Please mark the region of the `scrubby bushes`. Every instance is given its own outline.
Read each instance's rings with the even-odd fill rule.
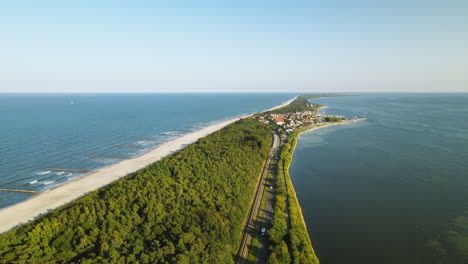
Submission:
[[[326,122],[338,122],[342,121],[342,118],[335,117],[331,116],[326,116],[325,119]]]

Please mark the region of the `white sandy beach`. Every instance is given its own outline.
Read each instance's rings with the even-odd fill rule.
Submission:
[[[152,151],[138,157],[120,162],[101,169],[97,172],[86,175],[44,192],[28,200],[4,209],[0,210],[0,233],[7,231],[18,225],[25,223],[46,212],[70,202],[90,192],[100,188],[141,169],[195,142],[199,139],[208,135],[240,119],[241,118],[235,118],[220,122],[189,134],[184,135],[178,138],[160,145]],[[284,106],[288,104],[297,98],[297,96],[280,105],[269,110],[275,109]]]

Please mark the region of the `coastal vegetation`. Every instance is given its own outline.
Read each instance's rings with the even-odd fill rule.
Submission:
[[[302,216],[302,211],[289,175],[289,168],[292,160],[292,156],[297,142],[297,135],[303,130],[296,130],[290,134],[286,142],[282,148],[278,163],[278,168],[277,193],[275,203],[275,212],[273,220],[273,226],[268,232],[268,236],[272,244],[270,249],[271,253],[268,262],[269,264],[286,263],[302,264],[303,263],[320,263],[314,252],[310,238],[308,234],[306,226]]]
[[[315,103],[310,103],[309,100],[311,99],[323,97],[327,97],[348,96],[354,96],[350,94],[304,94],[299,96],[289,104],[285,106],[277,108],[273,110],[265,112],[267,114],[271,113],[276,114],[293,113],[298,112],[302,112],[308,110],[312,110],[310,109],[316,110],[321,107],[323,107],[323,105]]]
[[[252,119],[242,119],[151,165],[122,179],[38,218],[34,221],[4,234],[0,238],[0,263],[232,263],[240,243],[243,222],[261,171],[272,141],[270,127]],[[292,245],[291,250],[294,259],[308,257],[310,253],[306,239],[307,233],[297,234],[303,231],[294,225],[290,231]]]
[[[289,168],[291,164],[293,155],[297,142],[297,136],[300,131],[295,131],[288,137],[288,142],[284,145],[282,153],[282,166],[287,188],[288,196],[290,220],[291,227],[289,232],[290,234],[291,246],[293,257],[293,263],[319,263],[314,251],[312,245],[303,217],[301,208],[298,200],[289,174]]]
[[[266,112],[264,113],[272,113],[276,114],[287,113],[301,112],[306,110],[310,108],[311,104],[311,103],[307,100],[315,97],[315,95],[303,95],[299,96],[289,104],[285,106]]]
[[[338,122],[342,121],[342,118],[330,116],[327,116],[323,119],[327,122]]]
[[[0,259],[7,263],[233,263],[240,243],[243,224],[252,196],[272,142],[271,129],[285,133],[286,141],[281,148],[279,158],[276,163],[277,185],[272,226],[267,232],[270,243],[268,264],[283,263],[318,263],[289,174],[289,169],[298,134],[315,124],[325,121],[337,122],[342,120],[335,117],[320,117],[318,110],[322,105],[307,102],[312,95],[298,96],[291,104],[276,110],[258,114],[251,118],[242,119],[188,146],[184,149],[122,179],[38,218],[34,221],[0,236]]]
[[[273,129],[281,133],[286,140],[282,147],[277,165],[277,183],[274,212],[272,227],[268,232],[268,237],[271,243],[268,264],[287,263],[320,263],[315,253],[302,216],[302,212],[289,175],[289,168],[297,141],[297,136],[302,132],[314,127],[320,127],[322,122],[333,123],[338,123],[342,121],[341,117],[328,116],[322,117],[319,110],[323,105],[311,103],[307,100],[323,96],[337,96],[335,95],[303,95],[298,97],[289,105],[278,109],[273,112],[262,113],[257,117],[260,122],[266,122],[271,124]]]
[[[274,215],[272,223],[272,227],[268,231],[268,237],[271,244],[270,249],[270,254],[268,262],[269,264],[284,263],[291,263],[291,257],[288,246],[289,240],[288,233],[290,227],[287,214],[289,209],[287,205],[287,194],[286,185],[282,165],[282,158],[277,165],[277,171],[276,192],[274,210]]]

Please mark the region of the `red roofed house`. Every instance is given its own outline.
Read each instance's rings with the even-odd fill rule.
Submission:
[[[284,125],[285,123],[284,119],[280,118],[275,118],[275,121],[277,125]]]

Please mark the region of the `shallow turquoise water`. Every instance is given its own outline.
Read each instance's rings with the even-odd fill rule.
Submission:
[[[325,128],[301,135],[290,171],[312,240],[321,262],[329,264],[354,263],[382,264],[391,263],[468,263],[468,94],[363,94],[353,97],[320,98],[311,101],[327,105],[325,112],[336,115],[343,114],[351,117],[357,115],[367,116],[368,120],[356,123]]]
[[[0,94],[0,188],[42,191],[82,175],[74,172],[48,172],[44,168],[58,168],[94,170],[121,160],[102,158],[86,158],[87,155],[101,155],[117,157],[131,157],[140,154],[146,150],[115,148],[120,145],[146,147],[157,146],[157,142],[142,141],[139,139],[171,139],[177,134],[188,133],[217,121],[260,111],[273,107],[293,97],[293,94]],[[11,205],[30,198],[32,194],[0,192],[0,208]]]

